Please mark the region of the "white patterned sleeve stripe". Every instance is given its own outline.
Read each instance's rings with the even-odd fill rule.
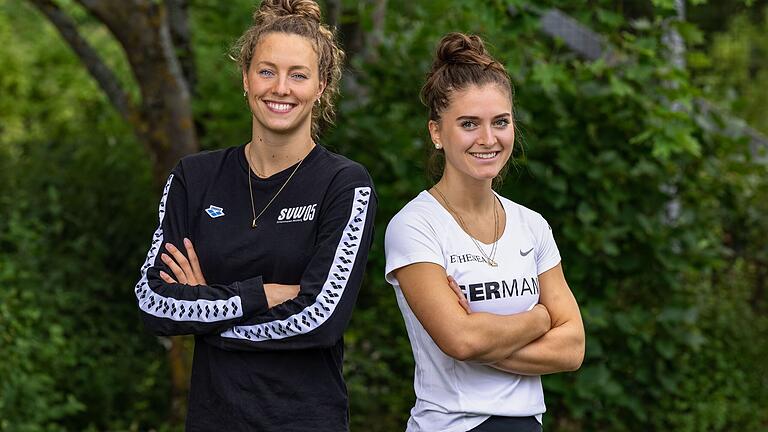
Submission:
[[[139,306],[142,311],[155,317],[170,319],[174,321],[203,322],[214,322],[242,317],[243,312],[241,299],[238,295],[222,300],[183,300],[162,296],[153,291],[148,284],[147,271],[153,264],[162,246],[164,239],[162,226],[166,209],[166,202],[174,176],[171,174],[164,188],[159,208],[159,225],[153,236],[152,243],[144,263],[141,268],[141,278],[135,287],[135,291]]]
[[[267,323],[245,326],[236,326],[222,333],[222,337],[255,341],[277,340],[296,336],[307,333],[317,328],[330,318],[343,295],[359,250],[368,210],[371,193],[371,187],[360,187],[355,189],[355,195],[350,216],[335,252],[334,259],[322,288],[314,303],[308,306],[298,313],[281,320],[272,321]]]

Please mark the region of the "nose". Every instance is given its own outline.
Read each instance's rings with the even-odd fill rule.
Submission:
[[[496,140],[492,127],[490,125],[482,127],[480,131],[476,142],[480,145],[491,146],[495,144]]]
[[[287,96],[290,92],[290,88],[288,84],[288,77],[284,75],[278,78],[273,89],[273,93],[280,96]]]

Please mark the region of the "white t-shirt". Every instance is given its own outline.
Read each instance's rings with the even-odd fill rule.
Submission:
[[[549,225],[540,214],[497,195],[506,213],[506,224],[498,243],[495,257],[498,267],[489,266],[470,237],[436,199],[423,190],[390,221],[385,235],[386,279],[394,287],[398,303],[404,318],[416,363],[414,385],[417,400],[407,425],[407,432],[449,432],[470,430],[492,416],[536,416],[539,421],[546,410],[540,377],[509,374],[484,365],[456,360],[441,351],[412,312],[392,271],[417,262],[435,263],[445,268],[448,275],[453,276],[464,292],[472,310],[500,314],[513,314],[530,310],[539,300],[538,275],[556,266],[561,259]],[[487,255],[492,246],[480,243]]]

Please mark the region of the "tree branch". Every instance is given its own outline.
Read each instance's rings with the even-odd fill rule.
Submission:
[[[378,61],[378,49],[383,40],[385,29],[387,4],[387,0],[373,0],[373,10],[371,15],[372,25],[371,31],[365,35],[364,54],[363,54],[366,61],[372,63]]]
[[[63,38],[81,60],[90,74],[106,94],[112,104],[126,121],[134,125],[138,118],[138,113],[127,94],[123,89],[117,78],[93,48],[79,33],[73,20],[67,15],[51,0],[29,0],[57,29]]]
[[[335,28],[339,26],[341,21],[342,7],[341,0],[328,0],[325,2],[326,6],[326,21],[331,28]]]
[[[175,165],[180,157],[195,152],[198,148],[191,108],[191,94],[174,47],[165,2],[153,0],[76,0],[108,28],[123,48],[141,92],[140,110],[143,121],[136,127],[137,133],[155,156],[156,179],[163,180]]]
[[[553,38],[561,38],[567,47],[585,59],[592,61],[604,58],[609,65],[616,65],[622,56],[600,35],[558,9],[544,9],[532,7],[530,11],[541,16],[541,32]],[[768,137],[748,125],[742,120],[726,114],[706,99],[696,98],[695,102],[701,111],[710,115],[715,112],[726,120],[724,127],[719,130],[729,136],[746,135],[750,140],[750,149],[756,160],[762,163],[768,163]],[[513,17],[520,13],[520,9],[510,6],[507,10],[509,16]],[[684,66],[682,58],[673,60]],[[678,8],[682,8],[683,2],[677,1]]]
[[[165,0],[166,5],[168,21],[172,41],[190,92],[194,95],[197,80],[194,62],[194,52],[191,44],[188,15],[188,7],[189,5],[187,0]]]

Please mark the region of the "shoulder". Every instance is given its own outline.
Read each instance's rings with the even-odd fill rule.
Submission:
[[[434,215],[439,205],[435,201],[430,199],[428,192],[423,191],[411,200],[393,217],[392,221],[406,220],[414,218],[419,219],[428,219],[430,215]]]
[[[385,236],[384,249],[386,260],[386,268],[385,273],[387,281],[392,284],[398,284],[391,273],[396,269],[417,262],[429,262],[445,267],[444,252],[441,227],[444,226],[440,206],[427,192],[425,190],[408,203],[392,218],[387,226]]]
[[[187,181],[209,176],[211,172],[225,164],[230,163],[236,163],[236,152],[243,146],[236,146],[223,149],[203,151],[183,157],[179,162],[176,169],[174,171],[183,175]]]
[[[367,196],[374,202],[378,202],[377,194],[371,177],[366,169],[359,163],[343,156],[332,152],[319,145],[312,161],[312,168],[310,172],[312,176],[314,184],[321,185],[326,188],[326,195],[331,202],[339,197],[348,196],[349,193],[354,192],[355,199],[369,200]]]
[[[436,202],[430,201],[429,196],[426,196],[427,192],[421,192],[418,196],[414,198],[405,205],[390,221],[387,226],[385,238],[395,237],[407,231],[413,230],[418,231],[424,234],[431,233],[437,234],[435,225],[436,219],[439,209]]]
[[[242,146],[235,146],[222,149],[201,151],[184,157],[180,160],[184,164],[191,165],[198,165],[215,164],[225,159],[236,151],[242,148]]]
[[[544,217],[539,213],[527,207],[499,195],[499,197],[504,206],[507,211],[507,217],[513,221],[523,225],[534,227],[538,227],[543,224],[548,225]]]
[[[361,164],[346,157],[333,152],[323,147],[318,145],[318,166],[325,172],[334,177],[334,183],[341,183],[349,185],[353,183],[355,184],[373,186],[373,182],[370,175],[365,167]]]

